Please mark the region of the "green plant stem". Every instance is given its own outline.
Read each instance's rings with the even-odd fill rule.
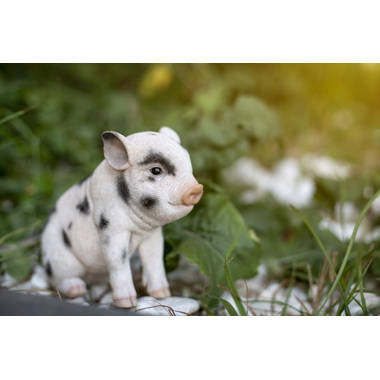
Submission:
[[[309,230],[313,236],[324,255],[330,267],[334,274],[335,276],[335,271],[331,258],[322,242],[309,221],[306,217],[300,210],[295,207],[291,205],[291,209],[299,215],[302,219],[304,223]]]
[[[37,106],[33,105],[35,106],[31,106],[24,109],[16,112],[1,119],[0,120],[0,125],[5,123],[18,117],[23,115],[32,110],[36,108]]]

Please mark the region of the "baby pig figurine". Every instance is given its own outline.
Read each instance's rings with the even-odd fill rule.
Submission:
[[[133,282],[130,264],[130,259],[135,251],[139,252],[143,269],[143,283],[150,295],[157,298],[162,298],[170,296],[163,260],[163,241],[162,226],[181,218],[189,213],[202,196],[203,186],[194,179],[189,153],[180,145],[180,139],[175,131],[167,127],[162,127],[159,132],[145,132],[132,134],[126,137],[116,132],[108,131],[102,134],[105,158],[90,177],[71,187],[59,198],[42,235],[42,261],[51,282],[61,293],[68,297],[77,297],[86,293],[86,283],[101,283],[108,280],[111,284],[114,304],[119,307],[126,308],[136,306],[136,293]]]

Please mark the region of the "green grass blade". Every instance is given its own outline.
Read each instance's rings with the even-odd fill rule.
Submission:
[[[353,281],[350,280],[349,284],[347,288],[347,289],[351,289],[348,296],[344,298],[347,305],[351,303],[354,299],[355,294],[358,290],[359,283],[355,284],[357,285],[351,288]],[[364,279],[365,275],[369,269],[371,265],[373,260],[377,255],[377,253],[375,253],[370,259],[368,263],[366,264],[361,273],[361,278]],[[342,305],[338,310],[337,315],[340,315],[342,312]],[[368,292],[363,289],[362,292],[364,298],[364,293],[370,293]],[[365,310],[362,306],[363,313],[365,313]]]
[[[0,244],[1,246],[4,242],[12,237],[16,236],[34,228],[37,226],[39,226],[42,222],[43,221],[39,220],[30,225],[16,230],[8,233],[0,237]]]
[[[226,300],[222,298],[220,298],[220,302],[222,303],[229,314],[231,316],[238,316],[238,314],[237,312],[231,304]]]
[[[9,121],[19,117],[36,108],[36,106],[31,106],[16,112],[1,119],[0,120],[0,125],[1,125]]]
[[[338,301],[339,305],[337,310],[336,315],[340,316],[345,310],[346,314],[346,315],[350,315],[349,304],[351,303],[353,296],[352,296],[356,290],[356,286],[354,284],[355,275],[352,271],[349,276],[348,282],[345,285],[345,290],[342,294],[341,298]]]
[[[360,295],[361,302],[361,306],[363,310],[364,315],[369,315],[368,308],[367,310],[366,300],[364,295],[364,291],[363,280],[364,276],[362,274],[362,255],[360,251],[359,255],[358,264],[358,280]]]
[[[246,310],[244,307],[238,294],[232,278],[231,274],[227,265],[227,263],[225,263],[224,267],[227,284],[232,296],[239,311],[240,315],[246,316],[248,315]]]
[[[309,230],[313,236],[324,255],[330,267],[334,274],[335,274],[335,270],[332,263],[331,258],[327,251],[327,250],[318,235],[313,227],[309,221],[303,213],[298,209],[292,205],[290,205],[291,209],[299,215],[303,221],[306,226]]]
[[[304,311],[290,304],[288,304],[282,301],[278,301],[273,299],[268,300],[264,299],[251,299],[247,302],[250,304],[257,303],[266,303],[271,304],[269,305],[276,304],[282,306],[287,306],[287,309],[291,309],[295,311],[301,315],[304,315]]]
[[[350,240],[345,254],[337,275],[324,300],[317,311],[317,315],[320,314],[323,308],[334,291],[340,280],[342,276],[349,257],[357,234],[358,229],[363,219],[373,202],[380,194],[380,189],[371,197],[365,206],[362,210],[356,223]]]
[[[291,205],[291,209],[299,215],[302,219],[304,223],[311,233],[324,255],[329,265],[331,271],[334,275],[336,278],[336,274],[335,269],[330,256],[326,248],[313,227],[309,221],[303,213],[298,209]],[[344,288],[339,282],[339,287],[343,296],[344,293]],[[349,311],[346,305],[345,303],[346,312],[349,313]]]

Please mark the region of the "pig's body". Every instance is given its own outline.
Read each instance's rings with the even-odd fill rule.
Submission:
[[[73,186],[60,197],[42,234],[42,257],[44,265],[53,285],[68,297],[75,297],[86,293],[86,283],[103,282],[109,278],[113,292],[114,303],[121,307],[130,307],[136,304],[136,294],[132,279],[129,261],[134,251],[139,251],[143,268],[143,278],[149,294],[156,297],[165,297],[170,295],[163,263],[163,239],[161,226],[186,215],[199,200],[202,194],[202,188],[193,178],[190,159],[186,150],[180,145],[178,136],[170,128],[161,128],[160,133],[144,132],[125,137],[113,132],[103,134],[105,159],[89,178]]]

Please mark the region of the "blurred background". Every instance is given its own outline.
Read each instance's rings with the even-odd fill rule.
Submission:
[[[299,216],[290,208],[290,204],[302,209],[317,230],[330,252],[341,252],[350,236],[359,211],[380,186],[380,64],[1,64],[0,70],[0,237],[24,229],[31,235],[41,230],[43,223],[58,197],[69,187],[92,172],[102,159],[101,131],[116,130],[126,135],[143,130],[157,130],[164,125],[170,126],[178,132],[192,159],[195,175],[200,180],[220,186],[240,212],[249,228],[257,235],[261,245],[261,258],[272,275],[283,279],[291,273],[294,278],[307,281],[307,264],[311,265],[312,272],[318,274],[323,264],[323,255]],[[15,259],[4,251],[0,257],[0,270],[21,279],[27,278],[37,257],[37,243],[32,246],[17,246],[20,253]],[[380,206],[378,201],[372,206],[360,231],[355,252],[374,252],[379,245]],[[380,270],[377,258],[370,267],[372,289],[377,289]]]

